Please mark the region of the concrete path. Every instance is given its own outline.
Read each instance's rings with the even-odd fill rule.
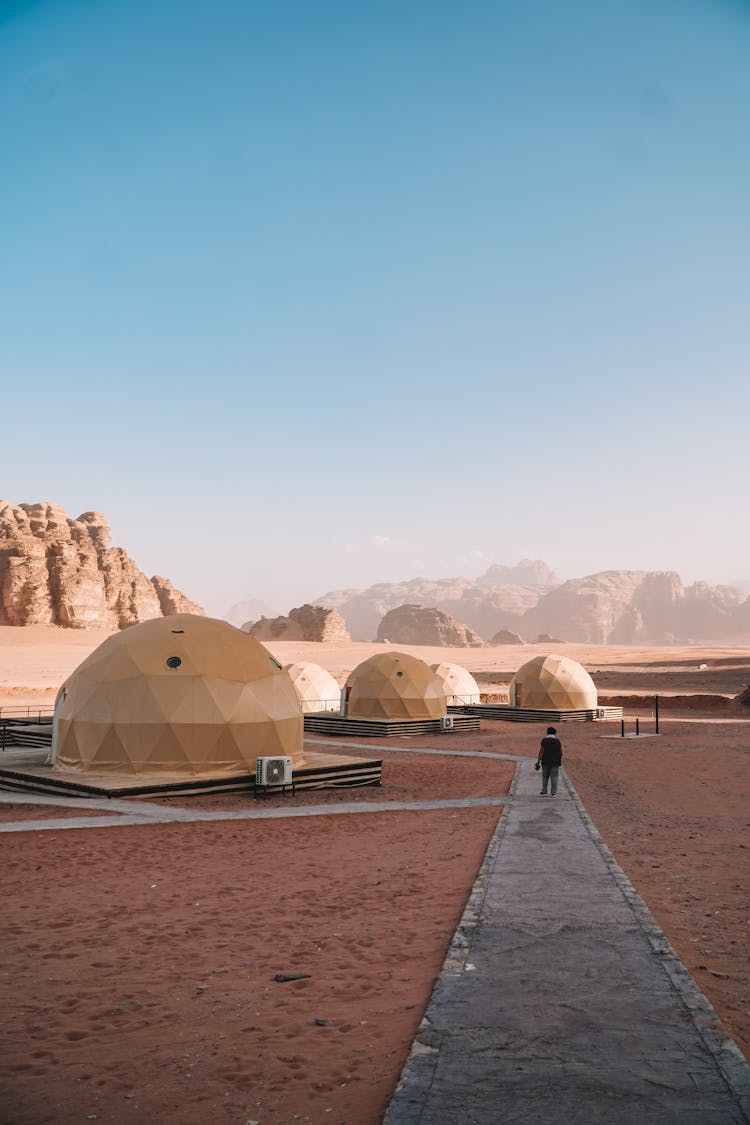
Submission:
[[[74,799],[0,791],[0,806],[22,804],[33,806],[46,805],[69,808],[75,807],[117,814],[91,817],[80,816],[40,819],[0,822],[0,834],[24,831],[33,832],[129,826],[151,823],[198,823],[247,820],[413,811],[425,811],[457,808],[499,806],[505,803],[505,797],[439,799],[420,801],[374,801],[302,806],[266,805],[260,799],[254,807],[220,811],[212,811],[169,806],[132,800],[102,799]]]
[[[591,823],[572,787],[563,778],[557,798],[539,797],[539,776],[528,761],[519,766],[511,801],[499,825],[385,1119],[385,1125],[595,1125],[717,1125],[750,1121],[750,1069],[735,1045],[712,1029],[716,1017]]]

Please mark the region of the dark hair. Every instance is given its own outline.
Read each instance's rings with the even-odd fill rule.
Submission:
[[[556,730],[555,728],[551,726],[547,728],[547,734],[550,734],[554,735],[556,734]]]

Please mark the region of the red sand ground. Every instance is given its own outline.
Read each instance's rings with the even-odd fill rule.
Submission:
[[[79,817],[91,817],[113,815],[117,815],[116,811],[109,813],[102,810],[79,808],[69,808],[57,806],[37,806],[18,803],[19,804],[0,805],[0,823],[39,820],[59,819],[63,818],[68,819]]]
[[[6,1125],[75,1121],[192,1123],[209,1118],[230,1122],[333,1122],[337,1125],[376,1125],[385,1109],[497,818],[496,809],[451,810],[198,825],[165,825],[10,835],[0,838],[5,931],[2,983],[5,1017],[0,1033],[0,1085]],[[566,765],[593,818],[740,1046],[750,1046],[747,866],[750,722],[665,723],[660,739],[606,740],[600,725],[570,724],[562,728]],[[457,795],[499,795],[508,786],[508,763],[406,755],[384,750],[384,788],[358,791],[362,800]],[[538,727],[488,724],[485,731],[438,743],[534,755]],[[204,798],[220,808],[248,802],[244,797]],[[275,983],[275,973],[311,973],[304,981]],[[332,805],[352,799],[353,790],[326,794]],[[301,793],[294,801],[315,804],[323,794]]]
[[[0,835],[4,935],[0,1027],[0,1123],[22,1125],[95,1120],[112,1123],[289,1122],[377,1125],[390,1096],[499,813],[491,808],[194,825],[158,825]],[[599,829],[743,1051],[750,1052],[750,791],[748,711],[670,710],[658,739],[606,740],[600,724],[564,724],[565,765]],[[736,693],[750,682],[748,650],[575,650],[566,645],[565,653],[583,661],[606,692]],[[384,788],[296,795],[295,804],[502,794],[510,776],[502,763],[398,754],[384,749]],[[39,654],[9,644],[20,631],[0,630],[0,657],[7,643],[9,696],[21,699],[24,684],[49,691],[83,655],[60,644],[34,681]],[[404,742],[411,748],[426,745],[535,755],[540,727],[488,722],[480,733]],[[482,683],[503,683],[528,653],[510,650],[437,650],[439,658],[470,664]],[[371,653],[364,645],[345,650],[306,645],[300,655],[340,672]],[[227,808],[247,803],[246,797],[203,798],[204,807]],[[309,979],[276,984],[276,972],[310,972]]]
[[[2,836],[6,940],[1,973],[6,1015],[0,1034],[0,1101],[13,1125],[95,1119],[109,1122],[280,1121],[372,1123],[383,1114],[500,811],[492,808],[195,825],[169,825]],[[504,794],[512,777],[512,763],[445,760],[384,752],[384,788],[299,794],[273,803],[290,805],[348,801]],[[225,808],[248,805],[248,797],[204,798],[199,804]],[[310,973],[310,979],[277,984],[275,973]]]

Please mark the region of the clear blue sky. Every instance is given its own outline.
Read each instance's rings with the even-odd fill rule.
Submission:
[[[335,587],[423,575],[478,574],[491,563],[541,556],[565,577],[612,567],[678,569],[688,580],[750,577],[750,3],[737,0],[594,0],[309,2],[234,0],[5,0],[0,6],[0,353],[4,396],[0,496],[14,502],[52,499],[73,515],[94,508],[107,514],[114,537],[148,573],[164,573],[217,616],[241,598],[262,598],[283,610]]]

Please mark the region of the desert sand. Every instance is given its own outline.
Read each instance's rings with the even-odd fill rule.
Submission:
[[[133,1121],[322,1122],[375,1125],[382,1117],[500,811],[498,806],[200,824],[164,824],[5,834],[0,839],[5,942],[2,972],[5,1017],[0,1036],[0,1121],[17,1125],[80,1120]],[[673,696],[678,707],[664,710],[659,738],[618,739],[619,724],[564,724],[564,765],[600,831],[742,1050],[750,1052],[750,776],[750,713],[728,703],[750,680],[749,649],[583,649],[565,645],[560,651],[582,661],[612,693]],[[434,746],[435,739],[407,739],[376,746],[384,761],[383,788],[299,794],[271,801],[297,806],[437,797],[499,797],[508,790],[514,764],[491,759],[439,758],[397,750]],[[2,629],[0,633],[0,696],[15,704],[51,699],[59,683],[100,639],[84,634]],[[470,668],[482,685],[502,685],[538,646],[479,650],[409,649],[428,661],[451,660]],[[484,722],[477,734],[444,736],[439,747],[534,756],[541,731],[537,725]],[[269,645],[282,662],[314,658],[339,677],[381,646],[353,645],[341,648],[285,643]],[[239,795],[202,799],[202,805],[229,810],[248,800]],[[647,734],[654,729],[649,707],[633,704]],[[703,704],[706,693],[728,697],[719,710]],[[2,819],[30,819],[27,810],[10,809]],[[276,974],[306,974],[298,980],[276,982]]]

